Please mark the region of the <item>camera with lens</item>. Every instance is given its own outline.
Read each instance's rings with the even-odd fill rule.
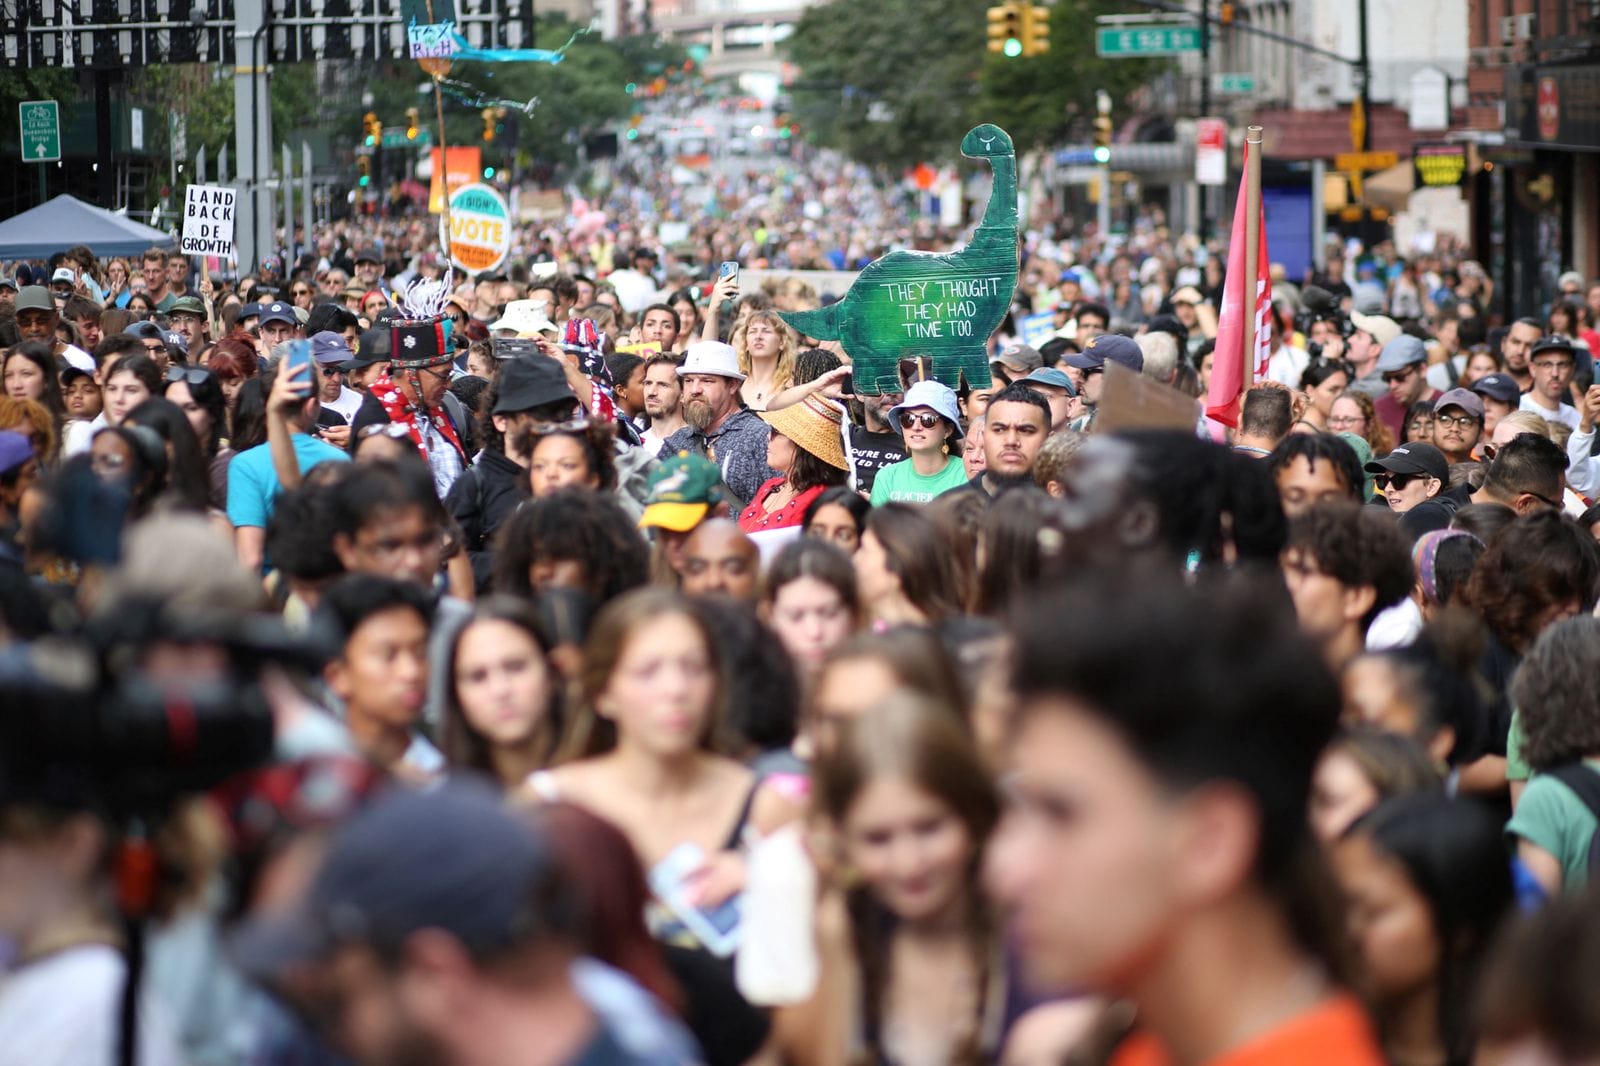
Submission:
[[[1305,285],[1301,291],[1301,307],[1296,316],[1296,329],[1308,338],[1307,351],[1312,359],[1322,358],[1324,346],[1323,342],[1309,341],[1314,324],[1320,321],[1330,322],[1341,337],[1348,338],[1352,331],[1352,324],[1337,298],[1327,291],[1315,285]]]
[[[49,638],[0,650],[0,805],[34,802],[96,811],[114,824],[159,817],[181,798],[200,793],[271,758],[275,720],[258,684],[261,670],[272,663],[293,671],[319,669],[323,659],[313,642],[290,633],[278,620],[243,616],[183,621],[155,602],[121,604],[112,618],[92,622],[80,639]],[[165,666],[155,662],[156,652],[165,655]]]

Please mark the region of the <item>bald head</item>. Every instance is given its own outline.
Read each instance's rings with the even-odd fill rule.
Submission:
[[[732,519],[714,518],[703,521],[689,536],[683,548],[682,587],[684,592],[691,595],[720,594],[746,603],[756,599],[759,572],[758,550]]]

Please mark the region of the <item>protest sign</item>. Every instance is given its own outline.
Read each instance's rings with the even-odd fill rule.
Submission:
[[[897,361],[901,356],[930,355],[935,378],[955,389],[963,376],[974,387],[990,384],[986,340],[1008,311],[1017,282],[1017,181],[1014,149],[1010,137],[996,126],[985,124],[972,129],[962,141],[963,155],[988,160],[994,173],[991,194],[972,241],[964,249],[946,254],[896,250],[866,266],[840,302],[813,311],[783,312],[779,315],[801,334],[821,340],[840,340],[854,364],[857,391],[876,395],[895,382]]]
[[[237,191],[227,186],[188,185],[186,192],[180,250],[185,255],[232,257],[234,253],[234,229]]]
[[[429,213],[439,214],[443,211],[446,193],[452,196],[461,188],[478,180],[482,171],[482,149],[478,146],[454,146],[443,149],[437,147],[431,148],[430,159],[431,169],[429,199]]]
[[[510,251],[512,228],[509,206],[498,190],[484,184],[471,184],[458,189],[450,198],[448,247],[454,264],[472,275],[492,270],[503,264]]]
[[[1108,363],[1105,368],[1103,390],[1095,420],[1095,429],[1105,432],[1136,429],[1167,429],[1194,432],[1201,418],[1200,405],[1196,399],[1135,372],[1120,364]]]

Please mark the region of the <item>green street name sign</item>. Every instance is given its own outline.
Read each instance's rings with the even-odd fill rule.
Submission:
[[[1099,56],[1112,58],[1135,57],[1170,56],[1200,51],[1200,33],[1198,27],[1173,25],[1138,25],[1125,27],[1099,27],[1096,36],[1096,51]]]
[[[59,126],[59,106],[56,100],[23,101],[19,105],[21,157],[28,162],[51,162],[61,160],[61,144]]]
[[[1212,75],[1212,85],[1213,91],[1219,94],[1250,94],[1256,90],[1256,78],[1252,75],[1240,73],[1219,73]]]
[[[407,138],[405,129],[401,128],[383,130],[381,144],[382,148],[421,148],[432,147],[432,134],[430,129],[419,126],[416,138]]]

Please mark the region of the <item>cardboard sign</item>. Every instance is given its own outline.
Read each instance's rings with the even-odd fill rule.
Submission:
[[[1054,321],[1054,313],[1050,311],[1043,311],[1020,318],[1018,337],[1022,343],[1037,349],[1050,340],[1056,332]]]
[[[189,185],[186,190],[180,250],[185,255],[232,257],[234,253],[234,231],[237,190],[226,186]]]
[[[997,126],[986,124],[972,129],[961,142],[963,155],[988,160],[993,171],[992,192],[972,241],[962,250],[944,254],[896,250],[866,266],[839,302],[813,311],[779,312],[784,320],[804,336],[841,342],[854,364],[857,391],[878,395],[883,379],[893,380],[901,356],[930,355],[936,379],[955,389],[963,376],[970,385],[984,387],[990,384],[986,340],[1005,317],[1015,291],[1018,271],[1017,234],[1018,211],[1016,161],[1011,138]]]
[[[469,184],[456,191],[450,198],[448,245],[452,261],[456,266],[472,275],[494,270],[504,263],[509,253],[512,240],[512,224],[508,203],[498,190],[484,184]]]
[[[1093,427],[1100,432],[1134,429],[1169,429],[1195,433],[1201,416],[1199,401],[1172,388],[1158,383],[1119,364],[1106,363],[1102,394]]]

